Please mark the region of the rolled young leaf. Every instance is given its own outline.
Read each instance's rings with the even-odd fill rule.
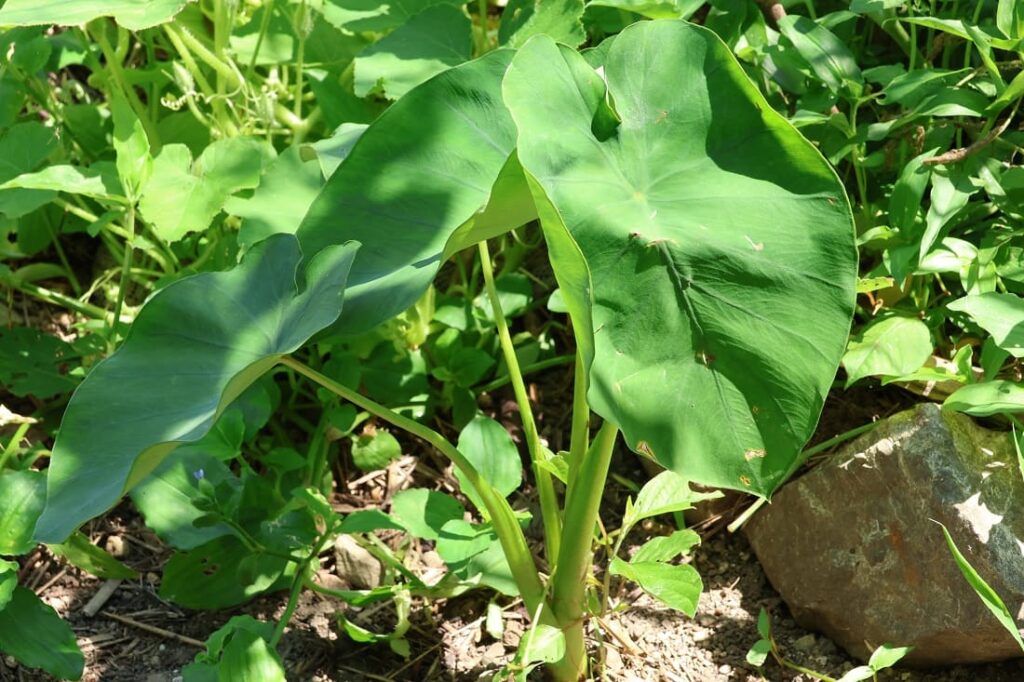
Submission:
[[[853,310],[857,262],[851,213],[842,185],[824,158],[763,99],[727,48],[711,31],[682,22],[669,20],[636,23],[614,38],[600,76],[575,52],[539,35],[519,50],[504,80],[504,97],[519,130],[517,154],[533,186],[555,269],[582,347],[595,343],[588,400],[598,414],[620,426],[629,444],[693,481],[767,495],[780,483],[814,429],[844,347]],[[587,311],[593,314],[593,340],[587,338]],[[569,257],[576,248],[583,259]]]
[[[306,266],[304,286],[296,277],[302,254],[294,235],[277,235],[257,245],[236,269],[227,272],[205,273],[181,280],[156,293],[143,308],[121,348],[91,372],[71,397],[55,444],[48,473],[46,506],[34,530],[37,542],[60,543],[81,523],[109,509],[127,491],[144,478],[179,444],[197,441],[204,436],[227,405],[286,354],[295,351],[313,335],[337,319],[347,276],[358,245],[351,243],[324,249]]]

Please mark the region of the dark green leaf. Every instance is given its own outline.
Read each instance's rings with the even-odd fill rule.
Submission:
[[[44,603],[30,590],[20,586],[15,588],[7,606],[0,611],[0,651],[9,654],[25,666],[42,669],[57,678],[76,680],[81,678],[84,668],[84,658],[77,645],[74,633],[52,608]]]
[[[178,281],[154,295],[139,314],[122,348],[94,369],[71,398],[55,445],[49,470],[47,505],[35,534],[43,542],[62,542],[80,523],[105,511],[153,470],[178,444],[199,441],[229,404],[283,356],[301,346],[312,335],[335,320],[341,307],[340,300],[356,245],[335,246],[320,253],[307,265],[305,287],[298,289],[295,270],[302,256],[294,236],[278,235],[260,243],[235,270],[222,273],[206,273]]]

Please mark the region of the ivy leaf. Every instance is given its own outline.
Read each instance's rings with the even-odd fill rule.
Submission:
[[[277,235],[258,244],[232,272],[206,273],[179,280],[155,294],[142,309],[121,348],[92,371],[72,396],[51,456],[46,507],[35,531],[41,542],[62,542],[79,524],[109,509],[122,495],[146,477],[179,444],[201,440],[227,406],[283,356],[295,350],[337,318],[348,273],[357,245],[349,244],[325,249],[308,263],[304,283],[297,282],[297,266],[303,256],[293,235]]]
[[[15,26],[51,25],[74,26],[87,23],[99,17],[112,17],[118,24],[132,31],[140,31],[169,21],[181,11],[190,0],[101,0],[66,0],[62,2],[40,3],[36,0],[8,0],[0,9],[0,25]]]
[[[764,101],[724,43],[709,30],[677,20],[634,23],[616,37],[607,52],[602,79],[579,54],[538,35],[518,51],[504,79],[504,95],[519,131],[518,155],[534,193],[556,275],[584,353],[594,344],[588,397],[595,412],[619,426],[631,447],[652,456],[690,481],[767,495],[781,482],[813,432],[844,347],[854,304],[857,262],[850,209],[842,186],[824,158]]]
[[[232,194],[241,190],[256,188],[259,184],[263,167],[269,163],[273,152],[264,142],[255,139],[234,137],[214,142],[193,162],[191,151],[183,144],[167,144],[154,160],[151,173],[143,188],[139,207],[144,218],[151,224],[158,235],[169,242],[175,242],[192,232],[201,231],[207,228]]]

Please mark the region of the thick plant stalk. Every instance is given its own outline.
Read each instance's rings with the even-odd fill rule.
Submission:
[[[564,658],[550,669],[553,678],[559,682],[576,682],[586,673],[586,652],[584,634],[584,614],[583,610],[585,590],[592,563],[594,530],[597,522],[600,504],[618,431],[617,425],[605,421],[580,465],[577,478],[566,504],[564,539],[553,576],[551,604],[555,619],[565,635],[566,651]]]
[[[428,442],[449,458],[462,472],[476,490],[489,514],[523,601],[530,613],[550,613],[550,609],[545,602],[545,590],[521,528],[508,502],[487,483],[473,465],[450,443],[442,435],[422,424],[401,415],[316,371],[291,356],[281,357],[280,363],[383,420]]]
[[[541,446],[532,410],[506,319],[503,313],[495,284],[492,265],[486,241],[481,241],[478,245],[485,285],[491,304],[505,361],[507,366],[518,406],[539,496],[546,543],[546,553],[549,565],[558,557],[561,539],[561,520],[552,478],[549,472],[539,466],[546,456]]]

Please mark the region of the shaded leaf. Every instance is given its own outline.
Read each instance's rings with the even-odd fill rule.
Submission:
[[[0,384],[7,390],[17,396],[33,395],[38,398],[44,399],[72,391],[78,381],[62,372],[62,366],[73,357],[73,350],[69,344],[58,338],[35,329],[17,327],[0,331]]]
[[[237,605],[262,592],[285,586],[296,566],[284,558],[262,554],[254,555],[234,536],[226,536],[217,538],[193,549],[175,554],[166,564],[160,588],[160,596],[186,608],[214,609]]]
[[[31,590],[18,586],[14,590],[8,603],[0,612],[0,651],[12,656],[25,666],[42,669],[57,678],[79,680],[84,672],[84,658],[78,647],[74,633],[53,609],[42,601]]]
[[[201,440],[227,406],[283,356],[299,348],[311,336],[335,320],[341,307],[341,297],[356,245],[336,246],[322,251],[307,265],[304,287],[296,282],[296,269],[302,256],[294,236],[278,235],[259,243],[235,270],[221,273],[206,273],[177,281],[154,295],[141,310],[120,350],[95,367],[71,398],[51,456],[46,507],[35,533],[44,542],[62,542],[79,524],[111,507],[125,493],[150,474],[177,445]]]
[[[137,572],[119,561],[101,548],[95,545],[82,532],[74,532],[65,543],[57,545],[48,545],[48,549],[55,554],[64,558],[74,566],[95,576],[106,579],[129,579],[137,576]]]

